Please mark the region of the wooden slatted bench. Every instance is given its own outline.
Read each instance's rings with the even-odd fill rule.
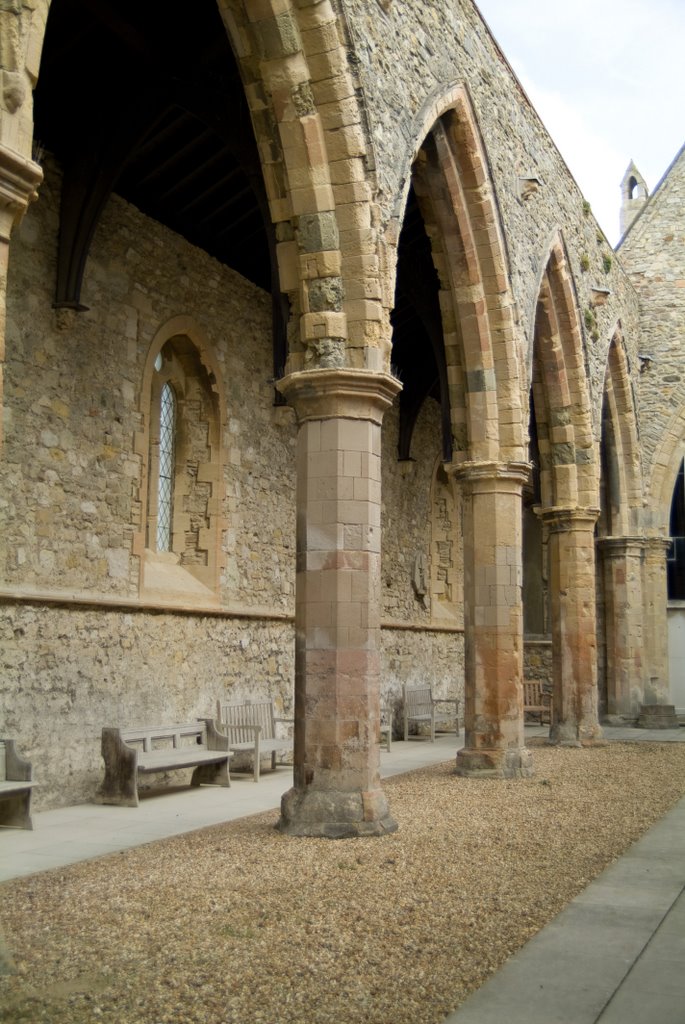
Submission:
[[[104,727],[102,731],[101,748],[105,766],[105,776],[95,798],[98,803],[135,807],[139,805],[138,792],[138,775],[143,774],[174,771],[194,767],[190,785],[196,787],[206,783],[230,787],[229,761],[230,755],[227,737],[219,732],[211,718],[188,723],[165,726],[145,726],[130,728]]]
[[[33,830],[30,808],[32,789],[37,784],[32,781],[32,766],[17,753],[14,739],[2,738],[0,742],[0,826]]]
[[[276,717],[274,703],[270,700],[247,700],[240,702],[224,702],[220,700],[217,703],[217,725],[227,737],[229,750],[233,753],[251,753],[253,758],[253,773],[255,783],[260,779],[260,758],[270,754],[272,770],[276,768],[278,753],[293,751],[293,738],[277,736],[277,725],[282,724],[292,724],[293,720]]]
[[[430,741],[434,743],[436,712],[437,706],[441,704],[454,705],[455,734],[459,735],[459,727],[458,716],[459,700],[455,698],[433,698],[431,686],[408,687],[404,684],[403,689],[404,711],[404,740],[408,740],[410,722],[430,725]]]
[[[391,748],[393,725],[393,708],[389,705],[381,705],[380,712],[379,737],[380,743],[384,743],[388,752],[390,752]]]
[[[545,690],[544,685],[540,680],[534,680],[532,681],[524,680],[523,684],[524,698],[524,715],[539,716],[540,725],[551,723],[551,695]]]

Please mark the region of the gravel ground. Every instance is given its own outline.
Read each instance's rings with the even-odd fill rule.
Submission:
[[[536,772],[533,779],[505,781],[466,780],[455,777],[452,762],[389,779],[384,785],[400,831],[384,838],[335,841],[287,838],[275,831],[273,812],[0,885],[0,916],[16,973],[0,979],[0,1021],[60,1024],[324,1024],[437,1024],[685,793],[685,744],[617,744],[580,750],[536,746]]]

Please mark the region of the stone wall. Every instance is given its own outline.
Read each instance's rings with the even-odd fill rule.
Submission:
[[[457,696],[463,701],[464,683],[462,550],[459,522],[453,523],[452,566],[456,596],[455,619],[448,625],[439,607],[432,570],[432,537],[433,511],[431,507],[433,478],[441,457],[441,437],[440,410],[435,400],[427,399],[422,408],[413,435],[410,461],[397,461],[398,423],[397,403],[385,416],[383,427],[382,523],[383,529],[381,589],[383,600],[381,699],[396,708],[395,729],[399,722],[402,685],[431,683],[436,697]],[[418,592],[415,579],[416,559],[424,557],[426,569],[425,593]]]
[[[2,506],[2,585],[127,597],[138,595],[139,561],[133,550],[133,535],[139,527],[142,454],[135,449],[134,437],[143,428],[141,388],[148,349],[164,323],[181,315],[196,323],[212,350],[222,377],[224,477],[216,485],[224,522],[221,603],[292,609],[294,594],[294,417],[291,410],[273,408],[270,296],[113,195],[97,229],[86,268],[82,298],[86,312],[52,310],[60,185],[59,170],[48,160],[45,186],[13,240],[9,282],[6,377],[6,440],[0,472],[0,493],[11,496]]]
[[[665,177],[620,244],[618,256],[628,271],[639,296],[641,307],[641,354],[652,357],[639,378],[640,404],[640,430],[645,478],[648,482],[655,468],[654,461],[659,451],[662,464],[666,464],[674,448],[683,446],[682,419],[685,406],[685,220],[685,150],[681,150]]]
[[[412,160],[435,118],[445,108],[443,99],[457,86],[466,86],[484,144],[504,233],[510,272],[527,362],[530,367],[536,302],[542,273],[555,235],[561,232],[573,273],[586,348],[586,363],[596,436],[600,430],[602,393],[607,350],[617,322],[620,318],[632,366],[637,367],[637,301],[628,281],[563,160],[504,57],[490,35],[476,7],[467,0],[414,0],[410,3],[369,4],[363,0],[342,0],[354,48],[370,132],[381,216],[385,222],[402,215]],[[521,197],[519,177],[536,177],[540,184],[526,200]],[[610,292],[602,306],[594,305],[593,288]]]
[[[2,637],[0,641],[0,717],[3,733],[17,738],[21,750],[34,762],[37,807],[91,798],[101,774],[100,731],[103,725],[177,720],[210,714],[218,696],[273,696],[287,712],[292,712],[295,523],[294,478],[295,425],[292,410],[273,407],[270,296],[113,196],[97,230],[86,269],[82,299],[88,310],[78,313],[52,310],[60,184],[59,168],[48,158],[45,185],[13,240],[8,299],[4,446],[0,472],[0,593],[2,597]],[[141,430],[141,381],[151,341],[162,324],[181,315],[194,322],[210,346],[222,378],[223,478],[218,484],[225,527],[221,538],[223,565],[214,613],[205,616],[173,612],[180,598],[141,599],[139,563],[132,541],[138,527],[142,461],[135,439]],[[236,618],[251,608],[258,618]]]
[[[294,675],[294,636],[292,623],[170,613],[153,614],[139,609],[13,603],[0,608],[0,704],[4,735],[16,737],[21,754],[33,762],[36,808],[91,801],[104,772],[99,748],[102,727],[192,720],[213,714],[217,698],[272,697],[286,718],[293,715],[292,682]]]

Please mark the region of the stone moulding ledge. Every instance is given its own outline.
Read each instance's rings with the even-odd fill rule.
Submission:
[[[4,145],[0,144],[0,235],[5,241],[9,240],[11,228],[19,222],[30,202],[37,198],[37,190],[43,179],[43,173],[40,166]]]
[[[337,418],[364,419],[380,424],[384,413],[402,388],[401,382],[390,374],[354,369],[313,369],[290,373],[276,383],[276,387],[294,407],[299,422]]]
[[[215,604],[201,604],[185,605],[175,602],[148,601],[132,598],[67,591],[45,591],[20,588],[8,588],[0,587],[0,604],[29,604],[89,608],[103,608],[134,613],[171,613],[207,617],[278,621],[294,623],[295,614],[271,608],[234,606],[219,606]]]
[[[414,623],[387,620],[381,622],[381,630],[388,630],[426,633],[427,632],[437,633],[464,634],[464,626],[457,626],[440,624]]]

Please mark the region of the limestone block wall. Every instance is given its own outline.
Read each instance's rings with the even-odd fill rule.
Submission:
[[[271,697],[285,717],[292,717],[292,681],[294,677],[294,639],[292,623],[166,613],[155,614],[133,609],[14,603],[0,606],[0,717],[4,734],[17,737],[23,754],[33,763],[34,779],[39,783],[34,796],[36,809],[91,801],[103,774],[100,744],[102,726],[186,721],[213,714],[217,698]]]
[[[653,357],[640,377],[640,430],[645,478],[650,480],[656,458],[665,466],[674,448],[683,444],[683,411],[685,407],[685,223],[685,150],[681,150],[660,186],[656,190],[620,245],[618,255],[628,272],[639,296],[641,313],[641,353]]]
[[[396,708],[395,728],[399,730],[402,685],[430,683],[438,697],[456,696],[463,700],[464,677],[463,622],[463,555],[458,515],[454,517],[449,555],[454,608],[449,621],[440,606],[435,570],[436,547],[433,541],[436,524],[432,487],[434,475],[440,459],[441,430],[439,406],[432,400],[426,400],[419,416],[412,441],[412,461],[400,463],[397,458],[398,416],[397,402],[385,415],[383,425],[382,523],[383,529],[381,590],[383,602],[382,619],[382,668],[381,699]],[[425,593],[416,577],[418,558],[423,558]]]
[[[446,96],[457,86],[466,86],[486,150],[505,238],[518,319],[530,364],[536,303],[541,277],[555,232],[561,230],[575,284],[586,347],[586,359],[595,431],[599,432],[606,353],[617,322],[621,321],[632,366],[637,369],[637,302],[628,281],[560,155],[471,0],[414,0],[410,3],[369,4],[362,0],[342,0],[362,86],[378,185],[377,200],[384,223],[401,216],[413,159],[428,129],[443,110]],[[539,184],[525,200],[521,194],[520,177],[536,178]],[[595,306],[599,288],[605,304]]]
[[[268,295],[113,196],[97,230],[86,269],[82,299],[86,312],[52,310],[60,186],[59,170],[48,161],[45,185],[13,240],[9,280],[6,377],[6,439],[0,471],[2,501],[2,583],[14,587],[82,592],[130,598],[138,595],[140,564],[132,540],[140,528],[142,463],[147,455],[137,450],[134,438],[143,430],[142,376],[151,341],[166,322],[181,315],[198,326],[221,372],[223,478],[213,485],[222,519],[220,603],[291,609],[294,597],[294,418],[291,410],[274,409],[271,358],[271,303]]]

